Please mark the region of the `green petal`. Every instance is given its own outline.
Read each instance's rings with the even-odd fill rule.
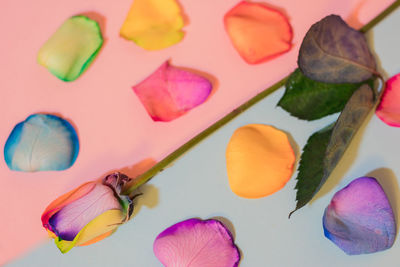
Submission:
[[[68,18],[41,48],[38,54],[37,62],[47,68],[50,72],[63,81],[73,81],[79,77],[95,58],[102,45],[103,40],[100,28],[97,22],[86,17],[81,15]]]

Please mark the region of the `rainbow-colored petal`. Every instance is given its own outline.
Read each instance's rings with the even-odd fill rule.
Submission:
[[[75,236],[90,222],[95,218],[108,210],[114,209],[118,210],[120,206],[119,200],[114,197],[113,191],[110,187],[97,183],[95,187],[85,196],[70,203],[62,208],[49,219],[49,224],[58,237],[64,240],[70,241],[74,240]]]
[[[212,85],[209,80],[194,73],[171,66],[168,62],[165,62],[152,74],[142,82],[132,88],[139,98],[149,114],[154,121],[170,121],[179,117],[188,111],[204,102],[208,97],[212,90]]]
[[[77,233],[73,240],[70,241],[61,239],[60,237],[55,238],[55,243],[62,253],[66,253],[75,246],[86,245],[91,241],[95,239],[99,241],[106,237],[114,231],[123,223],[125,218],[125,214],[118,209],[114,209],[112,210],[108,210],[93,219]],[[100,239],[97,237],[103,237]]]
[[[41,218],[43,226],[48,230],[51,237],[55,238],[55,232],[49,222],[50,218],[56,213],[64,207],[69,204],[81,198],[89,193],[96,186],[96,182],[88,182],[69,192],[61,196],[49,204],[46,209],[43,213]]]

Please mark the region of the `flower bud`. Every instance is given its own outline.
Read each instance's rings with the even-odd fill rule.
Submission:
[[[121,189],[130,179],[125,175],[117,172],[109,175],[100,181],[94,181],[86,183],[75,189],[63,195],[54,201],[47,207],[42,216],[42,223],[49,235],[55,239],[55,243],[62,253],[67,253],[73,246],[82,246],[91,244],[101,240],[113,233],[118,226],[129,220],[133,210],[132,200],[126,195],[121,195]]]

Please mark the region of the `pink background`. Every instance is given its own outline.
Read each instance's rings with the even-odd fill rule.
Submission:
[[[94,180],[114,170],[122,170],[133,176],[143,171],[243,102],[287,75],[295,68],[299,45],[305,33],[312,23],[331,13],[339,14],[353,26],[358,28],[367,22],[394,1],[388,0],[309,0],[301,1],[281,0],[267,1],[271,6],[278,7],[287,14],[294,29],[293,50],[271,61],[257,65],[248,65],[239,56],[232,46],[224,30],[222,20],[224,14],[239,1],[229,0],[222,1],[210,0],[180,0],[181,6],[188,19],[185,38],[179,44],[160,51],[149,52],[119,37],[118,33],[132,1],[80,0],[59,1],[45,0],[31,1],[1,0],[0,31],[2,35],[0,46],[1,69],[0,90],[1,108],[0,126],[0,142],[3,147],[13,127],[31,114],[40,112],[56,114],[68,119],[76,128],[79,136],[81,148],[77,161],[70,169],[60,172],[23,173],[8,170],[3,155],[0,161],[0,264],[7,262],[45,240],[47,235],[41,225],[40,217],[45,207],[58,196],[89,180]],[[197,70],[211,78],[214,84],[214,93],[205,103],[175,121],[167,123],[153,122],[133,92],[130,88],[145,78],[161,65],[167,59],[173,65]],[[85,14],[100,21],[105,41],[103,47],[95,61],[78,80],[68,83],[62,82],[36,63],[36,56],[40,47],[65,19],[75,14]]]

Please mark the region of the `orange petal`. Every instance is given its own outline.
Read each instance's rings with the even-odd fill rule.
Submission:
[[[134,0],[127,17],[120,31],[120,35],[126,39],[134,41],[138,45],[147,50],[157,50],[165,48],[178,43],[183,38],[184,34],[182,30],[184,23],[180,8],[175,0]]]
[[[226,30],[234,46],[244,60],[250,64],[257,64],[268,60],[289,50],[292,46],[291,42],[293,37],[292,29],[286,17],[282,13],[263,4],[259,3],[254,3],[242,1],[233,8],[225,15],[224,20]]]
[[[274,193],[282,188],[288,181],[292,175],[295,158],[294,153],[287,136],[285,133],[270,126],[258,124],[250,124],[237,129],[232,136],[227,146],[226,155],[227,172],[230,186],[232,191],[239,196],[246,198],[260,198]]]

